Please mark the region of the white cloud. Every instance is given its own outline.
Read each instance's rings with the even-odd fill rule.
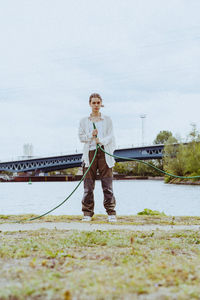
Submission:
[[[77,127],[80,118],[89,113],[88,100],[90,93],[97,91],[103,96],[105,103],[104,113],[112,116],[119,145],[136,144],[141,142],[141,121],[139,116],[142,112],[147,114],[145,131],[147,142],[151,142],[159,131],[163,129],[186,135],[190,128],[190,122],[196,122],[199,127],[200,65],[200,38],[199,1],[171,0],[163,2],[156,0],[133,1],[105,0],[100,1],[84,0],[69,1],[59,0],[29,1],[21,0],[14,2],[9,0],[2,3],[0,14],[1,42],[0,53],[0,98],[1,114],[0,125],[3,129],[0,136],[3,143],[0,156],[22,154],[23,144],[28,141],[33,143],[36,154],[61,152],[82,147],[77,138]]]

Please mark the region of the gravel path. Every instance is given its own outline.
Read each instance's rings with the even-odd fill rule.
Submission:
[[[200,230],[200,226],[198,225],[153,225],[155,224],[149,225],[129,225],[107,224],[97,224],[78,222],[71,222],[67,223],[63,222],[44,222],[42,223],[29,223],[25,224],[15,223],[8,223],[0,224],[0,232],[22,231],[33,230],[38,230],[42,228],[48,229],[69,230],[93,231],[97,230],[101,230],[105,231],[108,230],[121,230],[140,231],[144,231],[161,230],[165,231],[186,230]]]

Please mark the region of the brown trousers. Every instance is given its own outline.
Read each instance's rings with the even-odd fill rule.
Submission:
[[[105,154],[102,150],[98,148],[98,151],[94,161],[84,180],[84,193],[82,201],[82,210],[84,215],[86,216],[90,216],[92,217],[94,213],[94,193],[93,193],[95,185],[95,181],[97,173],[97,170],[99,170],[100,180],[101,178],[101,183],[104,195],[104,201],[103,203],[105,208],[108,215],[116,215],[115,206],[116,206],[116,202],[115,198],[113,194],[112,177],[112,169],[107,166],[105,158]],[[91,150],[93,151],[89,151],[89,161],[91,162],[93,158],[95,151],[96,150]],[[88,169],[84,167],[83,169],[84,173]]]

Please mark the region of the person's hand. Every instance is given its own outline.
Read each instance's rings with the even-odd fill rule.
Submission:
[[[98,134],[98,130],[96,129],[94,129],[92,133],[93,137],[96,137]]]

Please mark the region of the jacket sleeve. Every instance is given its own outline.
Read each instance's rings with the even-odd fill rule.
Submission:
[[[79,126],[79,133],[78,131],[80,142],[85,143],[89,143],[91,142],[93,138],[92,133],[86,134],[86,128],[85,130],[84,120],[81,120]]]
[[[106,125],[107,126],[106,130],[107,128],[106,132],[106,136],[103,136],[105,137],[99,139],[100,144],[105,145],[110,144],[108,143],[113,143],[114,139],[113,128],[112,119],[111,121],[110,117],[108,117]]]

